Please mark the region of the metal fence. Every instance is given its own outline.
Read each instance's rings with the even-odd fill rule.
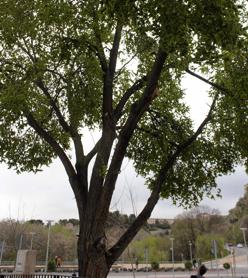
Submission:
[[[0,278],[72,278],[76,277],[76,274],[74,273],[71,275],[67,275],[56,273],[55,275],[54,273],[48,274],[24,274],[6,273],[0,273]]]

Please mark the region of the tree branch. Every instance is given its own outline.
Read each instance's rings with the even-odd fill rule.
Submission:
[[[121,237],[115,245],[108,250],[107,255],[108,264],[112,264],[121,254],[126,247],[131,241],[150,216],[154,208],[158,201],[160,196],[161,188],[166,179],[167,171],[172,168],[177,159],[197,138],[202,132],[204,128],[208,123],[211,119],[213,110],[214,110],[217,99],[217,93],[214,98],[211,106],[207,116],[200,125],[194,134],[183,143],[177,147],[176,151],[171,156],[160,170],[157,178],[154,183],[154,188],[145,206],[141,212],[132,224],[127,230]]]
[[[75,147],[76,161],[76,169],[82,186],[84,191],[84,198],[86,198],[88,189],[87,180],[87,174],[83,173],[84,167],[86,167],[84,164],[84,152],[81,137],[78,132],[69,126],[63,116],[55,102],[49,93],[48,89],[44,84],[42,80],[37,80],[36,83],[38,87],[42,90],[49,100],[53,110],[54,110],[58,119],[60,124],[62,127],[64,131],[69,133],[73,141]]]
[[[124,68],[137,56],[137,53],[136,53],[127,61],[126,61],[118,71],[115,76],[114,79],[115,79],[119,78],[117,77],[120,76]]]
[[[137,127],[136,130],[143,132],[147,134],[156,139],[161,139],[161,137],[159,132],[160,131],[156,129],[156,131],[155,132],[151,130],[140,127]],[[178,144],[172,141],[168,140],[166,141],[171,145],[175,147],[178,147]],[[155,129],[155,126],[154,127]]]
[[[117,105],[114,111],[114,116],[116,120],[116,122],[120,119],[122,112],[123,109],[125,105],[131,96],[136,92],[142,88],[147,80],[147,76],[143,76],[143,77],[135,82],[124,94]]]
[[[35,130],[37,134],[47,142],[52,148],[61,161],[69,178],[70,184],[74,193],[74,195],[77,201],[77,206],[81,207],[85,206],[85,201],[87,197],[85,194],[86,194],[85,190],[81,191],[81,185],[78,181],[77,174],[68,157],[57,141],[53,138],[51,134],[45,130],[43,128],[34,117],[31,112],[29,112],[24,115],[27,119],[28,124]]]
[[[96,151],[98,151],[93,168],[91,178],[89,192],[89,200],[94,199],[98,200],[101,196],[102,188],[105,176],[105,170],[108,164],[109,159],[115,137],[115,123],[113,117],[113,82],[116,66],[120,42],[121,38],[122,24],[119,22],[117,22],[112,48],[110,52],[109,64],[106,71],[104,73],[103,96],[102,111],[102,136],[98,146],[95,147],[88,157],[88,159],[95,155]],[[88,207],[86,218],[86,222],[88,217],[94,217],[98,208],[97,204],[92,201]],[[96,36],[98,39],[99,43],[101,43],[101,38],[98,31],[98,27],[96,24]],[[102,50],[102,43],[101,48]]]
[[[47,68],[44,70],[55,75],[59,76],[60,79],[64,81],[64,83],[68,84],[66,83],[68,83],[64,76],[60,73],[58,71]]]
[[[146,87],[138,103],[134,103],[131,109],[130,114],[125,124],[120,133],[119,140],[117,144],[109,170],[106,179],[106,187],[114,189],[112,186],[114,185],[124,157],[126,149],[128,145],[130,139],[136,127],[139,120],[147,109],[153,99],[153,94],[156,87],[165,61],[167,56],[166,53],[161,50],[159,50],[155,61]]]
[[[51,146],[54,151],[58,156],[63,164],[69,178],[71,177],[71,178],[76,175],[76,173],[69,159],[61,147],[55,139],[46,131],[45,131],[31,113],[30,112],[24,115],[26,116],[29,125],[34,129],[37,133],[42,138]]]
[[[93,148],[85,157],[85,164],[88,165],[91,160],[97,153],[101,144],[101,138],[100,138]]]
[[[74,133],[75,133],[66,121],[63,116],[55,102],[50,94],[48,89],[45,85],[41,79],[35,81],[35,83],[41,90],[48,99],[49,100],[52,107],[55,112],[56,115],[58,119],[60,124],[64,131],[68,133],[73,137]]]
[[[101,198],[99,201],[101,204],[102,210],[97,212],[96,221],[95,223],[102,223],[107,216],[112,196],[115,186],[116,182],[126,151],[127,147],[139,120],[145,112],[149,106],[153,99],[153,94],[157,85],[163,66],[167,56],[165,52],[159,49],[151,71],[147,85],[138,103],[133,106],[130,112],[130,114],[125,124],[120,133],[118,142],[115,149],[105,180],[102,195],[101,193]]]
[[[36,62],[35,57],[34,58],[28,49],[25,41],[23,38],[24,43],[26,47],[26,49],[21,43],[17,42],[16,41],[17,46],[25,53],[26,53],[30,60],[34,63]]]
[[[93,10],[94,25],[93,28],[96,40],[96,47],[92,47],[95,48],[97,56],[98,56],[101,66],[102,69],[104,73],[106,73],[108,69],[108,66],[106,57],[104,51],[101,37],[101,33],[99,29],[98,20],[96,12]],[[92,46],[91,43],[90,46]]]
[[[107,125],[109,125],[112,120],[113,106],[112,101],[113,103],[113,86],[114,76],[116,68],[118,54],[121,37],[122,27],[122,23],[121,25],[118,21],[116,28],[112,48],[110,52],[109,62],[108,69],[104,76],[103,100],[103,129],[108,128]]]
[[[191,75],[206,83],[219,90],[227,94],[231,94],[231,92],[229,90],[222,86],[216,83],[212,82],[207,79],[203,77],[198,74],[195,73],[189,69],[186,69],[186,72]]]
[[[110,53],[109,67],[110,77],[113,82],[114,75],[115,73],[117,60],[119,48],[121,38],[121,34],[123,25],[118,20],[117,24],[114,37],[113,46],[110,52]]]

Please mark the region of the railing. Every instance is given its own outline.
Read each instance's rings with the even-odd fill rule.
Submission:
[[[24,274],[6,273],[0,273],[0,278],[72,278],[77,277],[75,273],[74,273],[71,275],[65,275],[57,273],[45,274]]]

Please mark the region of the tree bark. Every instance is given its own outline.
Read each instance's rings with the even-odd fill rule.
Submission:
[[[110,270],[111,265],[108,265],[106,257],[106,240],[105,236],[95,238],[93,234],[86,231],[90,228],[86,227],[91,223],[80,223],[80,231],[78,241],[78,257],[79,273],[79,277],[92,278],[106,278]],[[100,226],[98,234],[104,234],[104,228]]]

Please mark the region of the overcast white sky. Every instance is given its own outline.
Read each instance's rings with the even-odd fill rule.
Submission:
[[[45,167],[43,172],[35,174],[29,173],[25,173],[18,175],[12,170],[8,169],[5,165],[0,165],[0,219],[12,217],[21,220],[34,218],[37,219],[52,219],[77,218],[77,211],[75,201],[66,175],[60,162],[57,160],[49,167]],[[122,171],[117,183],[117,187],[112,204],[112,210],[118,209],[123,213],[131,214],[135,211],[140,211],[149,195],[148,191],[144,186],[143,178],[137,177],[130,162],[125,161],[122,168]],[[218,183],[222,191],[223,198],[215,201],[204,199],[202,203],[220,210],[222,214],[226,214],[228,210],[234,207],[238,199],[244,195],[244,185],[248,183],[248,178],[243,167],[237,167],[236,172],[231,175],[219,178]],[[182,85],[187,89],[186,101],[191,104],[191,113],[196,125],[199,124],[207,112],[209,101],[206,94],[208,87],[201,82],[192,77],[186,77]],[[151,217],[172,218],[184,211],[175,206],[168,200],[161,200],[157,205]],[[94,136],[90,133],[86,139],[89,145],[94,143]],[[134,201],[135,207],[132,206],[130,191]]]

